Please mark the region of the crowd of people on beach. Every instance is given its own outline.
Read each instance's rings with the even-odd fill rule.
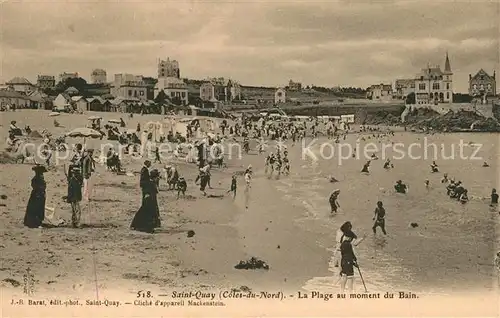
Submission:
[[[332,121],[323,122],[322,129],[318,118],[311,118],[307,121],[278,121],[261,118],[257,120],[244,117],[232,126],[225,119],[220,126],[222,134],[208,135],[201,139],[193,138],[200,127],[199,122],[194,121],[187,125],[187,134],[183,140],[170,132],[162,141],[176,142],[177,146],[173,153],[176,160],[184,153],[186,162],[196,164],[198,168],[198,175],[194,182],[203,197],[215,196],[207,194],[207,189],[211,189],[211,171],[214,167],[224,169],[223,140],[239,138],[245,154],[254,151],[259,155],[266,153],[265,140],[279,141],[278,146],[265,154],[263,165],[264,174],[271,178],[275,173],[277,178],[291,173],[291,168],[288,150],[284,143],[288,141],[292,146],[306,137],[316,137],[321,133],[326,137],[337,142],[346,137],[350,128],[340,131]],[[152,234],[162,226],[158,197],[160,190],[160,183],[163,179],[168,190],[177,192],[177,199],[185,198],[188,191],[188,183],[174,163],[163,164],[157,146],[152,159],[145,160],[140,172],[141,205],[131,222],[130,229]],[[96,170],[96,162],[93,149],[85,149],[84,145],[77,143],[73,155],[65,172],[67,183],[67,195],[63,198],[71,207],[71,227],[81,228],[81,210],[80,203],[83,199],[89,201],[92,191],[92,176]],[[349,221],[342,224],[337,234],[335,252],[335,266],[340,267],[341,292],[353,290],[354,267],[361,274],[353,248],[359,245],[365,237],[359,239],[354,232],[352,223]],[[47,185],[43,175],[49,171],[50,161],[45,161],[46,165],[37,164],[32,168],[35,174],[31,181],[32,192],[29,198],[23,225],[31,228],[41,227],[44,220]],[[121,132],[115,127],[107,126],[108,137],[115,138],[122,144],[130,145],[131,153],[138,151],[137,147],[141,140],[137,135],[142,130],[139,123],[136,132]],[[469,200],[468,191],[460,181],[456,182],[445,173],[441,182],[446,188],[447,195],[465,205]],[[372,231],[375,236],[379,227],[383,235],[387,235],[386,224],[386,212],[383,202],[378,200],[374,210]],[[109,149],[106,155],[106,170],[115,173],[125,173],[120,154],[113,149]],[[375,128],[364,126],[361,130],[364,140],[371,138],[377,139],[395,136],[393,131],[382,132]],[[249,198],[253,173],[253,169],[250,164],[243,173],[245,184],[245,207],[249,209]],[[340,189],[335,189],[328,198],[331,214],[336,215],[340,208]],[[234,200],[237,196],[238,176],[235,172],[231,177],[227,193],[231,193]],[[408,194],[410,187],[401,180],[397,180],[394,186],[395,194]],[[362,174],[369,175],[372,161],[378,160],[374,153],[361,169]],[[11,147],[15,144],[14,139],[20,134],[14,121],[9,136]],[[498,205],[498,195],[496,189],[492,189],[490,206]],[[383,164],[383,169],[390,170],[395,166],[388,158]],[[435,161],[430,165],[432,173],[439,173],[439,167]],[[152,134],[147,132],[146,142],[154,142]],[[250,139],[257,141],[257,147],[251,149]],[[159,169],[152,168],[153,163],[164,165]],[[425,179],[425,188],[430,189],[430,180]],[[125,128],[126,124],[122,119],[119,123],[120,128]],[[334,177],[330,177],[330,182],[339,182]],[[100,131],[100,122],[94,128]],[[483,167],[490,166],[485,163]]]

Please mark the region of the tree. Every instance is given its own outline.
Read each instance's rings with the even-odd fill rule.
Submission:
[[[411,92],[413,93],[411,93],[406,96],[406,100],[405,103],[408,104],[415,104],[416,102],[415,93]]]
[[[166,101],[170,100],[170,99],[164,91],[165,90],[161,90],[158,94],[154,100],[155,103],[158,104],[162,105],[166,103]]]
[[[63,92],[70,87],[74,87],[75,88],[79,91],[81,95],[84,95],[87,89],[87,83],[85,79],[78,77],[74,78],[70,78],[63,80],[65,81],[58,82],[54,89],[57,93],[61,93]]]

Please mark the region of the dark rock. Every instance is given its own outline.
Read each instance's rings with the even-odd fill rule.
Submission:
[[[236,269],[262,269],[269,270],[269,265],[265,263],[265,262],[254,257],[247,261],[241,261],[236,265],[235,266]]]
[[[5,200],[7,199],[7,195],[0,195],[0,199]]]
[[[2,280],[4,282],[9,283],[14,287],[18,287],[22,284],[21,283],[14,279],[10,278],[7,278]]]
[[[187,233],[187,237],[189,238],[194,236],[195,234],[196,233],[192,230],[189,230]]]
[[[419,226],[418,223],[410,223],[411,227],[414,228],[418,227]]]

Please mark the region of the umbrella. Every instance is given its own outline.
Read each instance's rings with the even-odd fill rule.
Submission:
[[[194,118],[185,118],[178,120],[181,122],[191,122],[198,119],[197,117],[192,117]]]
[[[86,138],[87,137],[95,138],[99,138],[103,135],[98,131],[90,128],[85,128],[77,128],[66,134],[66,136],[71,137],[82,137]]]
[[[110,123],[121,124],[121,121],[117,119],[111,119],[107,121]]]
[[[57,112],[51,112],[48,116],[53,117],[58,116],[61,114]]]
[[[102,117],[98,116],[91,116],[87,119],[91,120],[95,120],[102,119]]]

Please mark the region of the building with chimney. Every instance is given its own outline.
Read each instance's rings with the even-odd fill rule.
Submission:
[[[371,85],[367,90],[367,95],[366,93],[367,98],[372,100],[379,101],[388,101],[393,99],[392,94],[393,96],[392,84],[384,84],[383,83],[379,84]]]
[[[231,102],[234,100],[241,100],[241,87],[239,83],[233,80],[229,79],[227,80],[223,78],[212,78],[203,83],[200,87],[200,99],[204,101],[208,101],[213,102],[217,101],[220,102]]]
[[[415,93],[415,79],[397,79],[394,84],[393,97],[397,99],[405,100],[408,95],[412,93]]]
[[[79,76],[78,72],[71,73],[65,72],[64,72],[59,75],[59,81],[62,82],[68,79],[73,78],[78,78]]]
[[[107,82],[107,74],[105,70],[103,69],[94,69],[91,74],[91,83],[94,84],[106,84]]]
[[[7,87],[11,89],[13,91],[28,95],[35,90],[35,87],[30,81],[23,77],[15,77],[10,80],[10,81],[6,82]]]
[[[37,78],[37,87],[43,90],[44,89],[50,89],[55,87],[55,76],[45,75],[38,75]]]
[[[298,82],[294,82],[294,81],[290,79],[289,81],[288,88],[289,91],[301,91],[302,89],[302,83]]]
[[[180,71],[179,64],[177,60],[170,60],[170,58],[167,58],[167,60],[162,60],[158,59],[158,78],[165,78],[169,77],[180,78]]]
[[[114,98],[120,98],[124,100],[147,100],[147,91],[148,87],[140,75],[124,74],[116,74],[110,90],[111,94]]]
[[[167,77],[163,78],[158,78],[158,82],[156,84],[154,88],[154,97],[156,98],[162,90],[168,98],[169,97],[172,101],[180,101],[182,105],[188,105],[188,88],[186,83],[182,80],[178,78],[174,77]]]
[[[429,66],[423,69],[417,75],[415,79],[415,102],[419,105],[426,105],[444,103],[453,103],[453,74],[448,54],[448,52],[446,55],[444,71],[441,70],[440,66]]]
[[[496,96],[496,72],[494,71],[491,77],[484,69],[480,69],[473,77],[470,73],[469,76],[469,95],[477,99],[481,98],[480,99],[483,104],[487,102],[487,98],[490,97]]]

